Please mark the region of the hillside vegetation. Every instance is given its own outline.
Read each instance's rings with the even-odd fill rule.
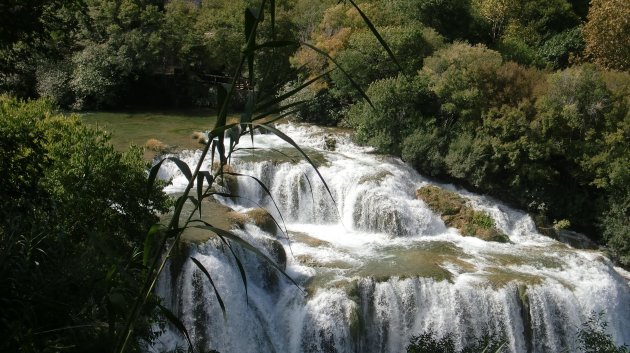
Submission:
[[[301,120],[330,125],[339,124],[354,128],[356,141],[374,146],[381,152],[400,156],[426,175],[448,180],[494,196],[533,213],[543,227],[559,222],[608,244],[612,256],[621,264],[630,265],[630,73],[630,40],[630,3],[620,0],[426,0],[362,1],[358,3],[390,48],[396,62],[378,42],[354,6],[336,1],[278,0],[274,18],[276,33],[264,32],[259,40],[293,40],[297,45],[265,47],[256,62],[255,82],[244,73],[243,85],[253,85],[263,96],[286,92],[305,80],[324,74],[323,79],[291,98],[307,102],[295,114]],[[254,1],[200,0],[90,0],[80,1],[36,0],[28,11],[13,0],[4,6],[0,53],[0,90],[24,97],[46,97],[62,107],[74,109],[120,108],[133,105],[208,106],[215,102],[214,84],[224,76],[231,75],[240,55],[244,29],[241,19],[245,9]],[[296,42],[307,42],[326,53],[355,78],[353,83],[325,57]],[[354,88],[355,83],[366,90],[374,108]],[[245,108],[244,96],[233,104],[236,110]]]

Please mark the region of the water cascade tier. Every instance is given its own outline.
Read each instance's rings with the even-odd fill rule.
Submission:
[[[253,147],[243,138],[230,163],[233,171],[255,177],[267,186],[275,203],[253,178],[241,177],[224,184],[226,191],[239,197],[219,197],[216,201],[236,219],[232,231],[272,258],[300,285],[295,286],[259,257],[235,245],[235,250],[247,274],[247,292],[233,255],[212,235],[187,245],[184,256],[168,265],[156,289],[166,304],[185,324],[198,351],[216,350],[223,353],[266,352],[404,352],[412,336],[431,331],[439,338],[450,333],[459,348],[486,335],[505,338],[509,352],[528,353],[575,351],[576,335],[584,321],[600,312],[617,344],[630,344],[630,286],[622,271],[596,250],[578,250],[538,233],[530,216],[487,197],[428,180],[396,158],[375,154],[368,148],[355,146],[346,133],[304,125],[286,124],[278,127],[303,147],[327,183],[327,189],[311,165],[286,143],[273,135],[256,135]],[[431,185],[461,197],[474,212],[485,215],[498,230],[509,238],[508,242],[485,241],[446,226],[442,218],[416,195],[417,190]],[[174,164],[164,163],[158,177],[172,181],[165,191],[176,194],[184,189],[187,181]],[[151,349],[161,351],[188,346],[176,329],[168,328]],[[223,317],[211,284],[189,258],[197,258],[209,271],[226,306],[227,321]],[[260,214],[259,208],[265,208],[281,227],[263,226],[247,214]],[[178,156],[194,168],[201,152],[184,150]],[[209,158],[202,169],[212,169]]]

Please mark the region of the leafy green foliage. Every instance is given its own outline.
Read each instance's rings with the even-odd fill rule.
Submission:
[[[449,40],[463,40],[478,41],[482,39],[481,29],[475,15],[472,10],[470,0],[424,0],[418,1],[408,0],[394,1],[394,5],[400,14],[414,20],[418,20],[422,23],[434,29]]]
[[[584,353],[626,353],[630,352],[629,346],[617,346],[610,334],[606,332],[607,322],[603,321],[600,315],[592,314],[583,324],[578,334],[578,342],[580,343],[580,347]]]
[[[357,30],[351,36],[345,49],[341,50],[337,57],[338,63],[348,71],[352,73],[353,77],[360,86],[364,87],[377,80],[396,76],[399,69],[379,43],[374,41],[372,33],[366,30],[361,31]],[[418,23],[407,26],[394,26],[381,28],[382,36],[389,44],[394,54],[407,74],[413,74],[421,68],[423,59],[437,49],[434,45],[441,46],[441,43],[431,42],[424,37],[433,38],[439,37],[433,30],[424,28]],[[342,97],[350,96],[356,98],[355,89],[339,71],[333,71],[331,75],[333,86],[333,94]]]
[[[549,65],[555,69],[566,68],[573,57],[579,55],[584,49],[584,40],[582,34],[582,28],[578,26],[559,33],[551,37],[542,44],[538,50],[538,56],[542,62],[549,63]]]
[[[588,14],[588,21],[584,28],[584,35],[586,43],[586,52],[593,57],[597,63],[612,69],[625,70],[630,69],[630,25],[626,19],[630,16],[630,5],[627,1],[619,0],[596,0],[591,3]]]
[[[115,152],[108,142],[108,136],[103,132],[83,126],[76,117],[57,115],[48,103],[43,101],[23,102],[1,95],[0,100],[0,171],[6,180],[0,189],[0,252],[2,256],[0,271],[6,285],[0,294],[3,304],[0,314],[2,318],[2,350],[19,351],[44,351],[65,348],[71,352],[100,351],[114,342],[140,280],[145,274],[141,261],[136,255],[143,239],[141,233],[157,220],[154,212],[165,212],[170,204],[158,184],[147,191],[144,165],[139,149],[122,154]],[[155,337],[153,297],[143,309],[145,316],[134,335],[134,351]]]
[[[456,345],[455,340],[452,334],[447,334],[439,339],[434,331],[429,330],[411,338],[406,350],[407,353],[477,353],[481,352],[488,353],[499,353],[507,351],[504,341],[488,335],[481,338],[465,347],[460,350],[456,349]]]
[[[467,186],[499,197],[548,219],[548,225],[553,220],[567,220],[573,229],[583,231],[595,238],[602,237],[607,241],[612,256],[622,264],[628,264],[628,219],[628,179],[627,167],[630,156],[624,144],[628,137],[629,80],[626,73],[602,72],[592,65],[575,66],[553,73],[546,73],[511,62],[503,62],[499,53],[484,47],[455,43],[426,58],[421,72],[414,77],[402,76],[372,83],[367,91],[377,108],[371,112],[363,102],[351,107],[345,122],[355,129],[355,139],[359,142],[369,144],[384,152],[397,154],[425,174],[457,181]]]
[[[480,338],[475,342],[468,345],[459,350],[456,349],[455,339],[451,333],[440,337],[432,330],[428,330],[410,339],[410,343],[405,350],[409,353],[498,353],[507,351],[505,341],[496,335],[487,334]],[[617,346],[612,337],[606,330],[608,323],[602,320],[602,315],[592,314],[583,324],[577,334],[576,341],[576,345],[572,351],[578,351],[586,353],[628,353],[630,350],[627,345]]]
[[[480,119],[482,111],[488,107],[492,96],[494,87],[492,83],[498,69],[502,63],[502,58],[497,52],[490,50],[483,46],[472,46],[462,43],[455,43],[450,47],[440,50],[426,60],[423,71],[429,78],[431,90],[435,92],[441,102],[442,115],[448,119],[447,124],[452,124],[455,120],[462,119],[469,121]]]
[[[366,92],[374,102],[374,108],[363,102],[354,105],[348,113],[348,124],[355,128],[355,138],[360,141],[376,147],[380,152],[398,154],[400,153],[400,142],[403,138],[405,131],[409,131],[421,124],[423,116],[430,116],[435,109],[434,96],[427,88],[426,81],[420,78],[401,75],[395,77],[373,82]]]

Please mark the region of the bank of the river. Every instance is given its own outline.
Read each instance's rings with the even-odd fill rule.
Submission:
[[[198,144],[191,136],[193,132],[212,128],[216,120],[216,112],[209,109],[199,109],[195,110],[173,111],[157,111],[153,112],[141,111],[115,112],[87,112],[81,114],[82,120],[89,124],[99,126],[112,133],[111,142],[118,151],[124,151],[132,145],[143,146],[150,139],[156,139],[176,150],[198,148]],[[145,160],[152,160],[156,152],[147,149],[144,154]]]

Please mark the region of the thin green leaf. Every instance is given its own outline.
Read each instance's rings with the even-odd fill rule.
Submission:
[[[257,115],[251,120],[255,121],[260,120],[271,115],[281,112],[293,107],[305,104],[310,102],[306,100],[301,100],[299,101],[293,102],[284,106],[280,106],[270,110],[268,110],[263,113]],[[290,111],[293,112],[298,110],[300,109],[298,109]],[[283,117],[287,115],[288,114],[283,114]],[[273,119],[275,120],[273,121],[277,120],[279,119]],[[269,121],[266,122],[269,123]]]
[[[107,273],[106,278],[106,282],[110,282],[112,279],[114,275],[118,270],[118,269],[117,265],[112,265],[110,269]]]
[[[236,198],[245,200],[250,202],[256,206],[258,208],[262,209],[269,215],[270,215],[272,220],[279,230],[284,234],[287,239],[289,239],[288,235],[288,231],[285,223],[285,229],[283,230],[280,224],[276,221],[275,217],[263,207],[252,199],[238,195],[228,193],[216,192],[212,192],[211,194],[215,196],[218,196],[228,198]],[[283,222],[284,224],[284,219]]]
[[[201,209],[202,205],[201,201],[203,200],[204,196],[203,186],[204,180],[206,180],[208,184],[208,189],[210,189],[212,185],[213,181],[213,178],[209,171],[200,171],[197,175],[197,180],[196,184],[197,190],[197,195],[199,202],[198,209],[200,218],[202,210]]]
[[[191,352],[195,352],[194,351],[193,345],[188,332],[184,325],[171,311],[160,304],[156,304],[164,316],[183,334],[187,340],[189,344],[189,349]]]
[[[221,126],[217,127],[212,130],[208,131],[209,138],[214,139],[221,136],[224,136],[225,132],[234,127],[240,125],[240,123],[230,123],[232,124],[228,124]]]
[[[225,172],[225,174],[231,175],[239,177],[244,177],[252,179],[262,188],[269,197],[274,205],[275,208],[280,216],[281,219],[284,225],[285,231],[286,234],[286,225],[281,212],[270,191],[268,188],[262,181],[255,177],[250,175],[243,174],[232,172]],[[278,223],[278,227],[281,228],[279,225]],[[274,221],[275,223],[275,218]]]
[[[278,115],[271,119],[266,121],[265,123],[267,124],[271,124],[284,118],[288,116],[292,116],[292,115],[300,110],[300,108],[296,108]],[[271,114],[266,115],[261,115],[257,117],[257,119],[261,119],[269,115]],[[304,104],[310,104],[310,102],[306,102],[302,101],[299,103]]]
[[[275,0],[270,0],[270,8],[271,22],[272,38],[275,38],[276,33],[275,30],[275,17],[276,7]]]
[[[261,258],[267,262],[275,268],[282,274],[292,283],[301,290],[300,286],[278,265],[271,259],[261,251],[238,236],[228,231],[223,230],[212,226],[203,221],[192,221],[195,222],[200,222],[205,225],[197,225],[193,227],[210,230],[219,236],[234,241],[240,245],[245,249],[253,253]]]
[[[200,172],[197,176],[196,186],[197,190],[197,194],[198,200],[202,200],[203,192],[203,187],[204,177]],[[201,217],[201,203],[198,208],[199,212],[199,216]]]
[[[222,107],[227,104],[228,93],[232,88],[232,84],[221,84],[217,86],[217,106]],[[217,117],[216,127],[225,126],[226,122],[225,120],[227,113],[226,109],[221,109]]]
[[[159,161],[159,162],[152,166],[150,170],[147,182],[147,195],[149,194],[152,188],[158,172],[165,159],[163,159]]]
[[[226,242],[226,243],[234,258],[236,262],[244,285],[245,291],[246,302],[249,303],[248,289],[247,282],[246,274],[243,266],[238,256],[237,256],[229,242]]]
[[[182,195],[176,199],[175,205],[173,214],[172,219],[174,223],[174,229],[179,229],[179,217],[180,217],[183,206],[187,198],[186,195]]]
[[[373,104],[367,95],[359,85],[352,78],[348,72],[343,69],[336,60],[327,53],[311,44],[305,42],[301,42],[301,44],[307,47],[324,56],[333,62],[338,69],[344,74],[351,84],[360,94],[368,103],[374,110],[375,108]]]
[[[370,30],[377,39],[382,46],[387,52],[390,57],[401,71],[403,70],[402,66],[401,66],[390,48],[386,42],[382,37],[373,24],[370,20],[353,0],[349,0],[353,6],[358,12]]]
[[[254,84],[254,53],[256,44],[255,43],[257,25],[260,19],[261,11],[251,8],[247,8],[245,11],[245,28],[246,48],[245,52],[248,65],[248,69],[250,84],[253,88]]]
[[[224,136],[223,132],[219,133],[216,133],[215,130],[224,128],[228,125],[226,124],[227,114],[227,101],[229,97],[231,92],[233,92],[233,84],[222,84],[218,86],[217,94],[219,101],[219,103],[222,108],[219,113],[217,120],[216,127],[208,136],[218,136],[218,142],[215,146],[219,155],[220,162],[224,164],[226,159],[225,155]]]
[[[188,165],[183,161],[176,157],[169,157],[165,158],[175,163],[176,165],[184,175],[187,179],[189,182],[192,178],[192,173]]]
[[[196,198],[192,196],[188,196],[187,199],[188,199],[192,202],[195,207],[195,208],[199,208],[200,207],[200,203]]]
[[[225,322],[227,322],[227,320],[226,309],[223,301],[210,275],[206,269],[196,258],[192,257],[191,258],[191,259],[196,266],[203,272],[208,279],[215,293],[215,295],[222,311],[223,317]]]
[[[507,342],[503,341],[500,346],[493,352],[491,353],[498,353],[502,352],[503,348],[506,346]],[[490,344],[488,344],[481,353],[486,353],[490,347]]]
[[[241,115],[241,123],[245,123],[240,125],[242,130],[247,131],[248,123],[252,121],[252,117],[254,109],[254,93],[250,91],[248,94],[247,101],[244,112]],[[254,138],[253,129],[249,128],[252,146],[254,143]]]
[[[257,15],[254,13],[258,10],[252,8],[246,8],[245,10],[244,17],[245,21],[244,25],[244,32],[245,42],[249,44],[252,41],[251,38],[253,35],[255,38],[255,32],[254,32],[257,20]]]
[[[145,236],[144,246],[143,261],[143,265],[146,266],[152,256],[153,251],[153,247],[155,243],[155,239],[161,228],[161,224],[154,224],[150,229],[146,237]]]

